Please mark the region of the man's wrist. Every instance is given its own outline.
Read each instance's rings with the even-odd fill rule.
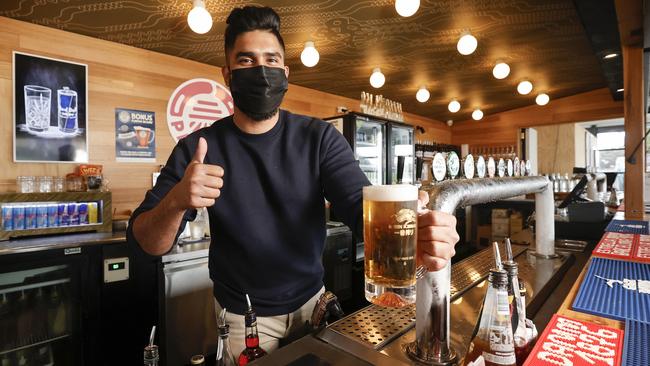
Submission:
[[[165,197],[163,200],[165,210],[169,210],[173,212],[183,212],[187,209],[180,204],[181,203],[177,200],[175,192],[176,188],[175,186]]]

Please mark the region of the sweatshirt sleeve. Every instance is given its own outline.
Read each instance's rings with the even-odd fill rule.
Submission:
[[[359,240],[363,240],[363,223],[362,188],[371,184],[365,175],[361,170],[350,146],[341,133],[328,123],[324,133],[321,148],[320,172],[325,198],[331,202],[333,212],[342,219],[344,223],[350,227]]]
[[[132,232],[133,223],[138,216],[143,213],[156,207],[158,204],[177,183],[179,183],[191,158],[190,149],[188,148],[186,139],[180,140],[171,153],[166,164],[162,169],[155,185],[152,189],[147,191],[144,199],[136,210],[131,215],[127,229],[127,242],[139,245]],[[176,236],[175,242],[184,229],[187,221],[192,221],[196,216],[196,210],[187,210],[179,227]]]

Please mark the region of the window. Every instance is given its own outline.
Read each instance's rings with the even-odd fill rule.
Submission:
[[[625,169],[625,133],[622,127],[614,129],[608,129],[602,132],[597,132],[597,149],[596,153],[597,169],[598,172],[611,172],[624,173]],[[618,174],[613,186],[618,190],[622,190],[624,185],[624,174]]]

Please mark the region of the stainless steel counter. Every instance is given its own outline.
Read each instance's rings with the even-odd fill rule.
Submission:
[[[387,356],[395,364],[415,364],[403,351],[404,345],[415,340],[415,308],[395,309],[386,309],[371,305],[334,323],[315,335],[316,340],[322,342],[324,351],[333,347],[359,359],[359,364],[369,363],[375,364],[380,360],[379,355]],[[491,250],[488,249],[453,265],[452,272],[451,343],[461,359],[465,353],[478,317],[478,313],[487,288],[486,282],[487,271],[494,263]],[[559,252],[560,257],[553,259],[541,259],[529,254],[525,247],[514,246],[513,250],[519,265],[520,275],[527,289],[527,311],[537,311],[540,305],[550,294],[574,260],[573,256],[567,252]],[[278,351],[283,357],[273,354],[258,361],[260,365],[286,365],[288,361],[297,360],[308,352],[320,357],[321,353],[316,349],[307,350],[294,343]],[[540,324],[540,332],[544,324]],[[535,314],[529,314],[530,319]]]
[[[5,255],[16,254],[55,249],[63,249],[67,248],[91,245],[110,244],[124,242],[126,241],[126,232],[115,232],[113,233],[84,233],[74,234],[56,235],[44,237],[38,237],[15,239],[4,241],[0,241],[0,255]]]

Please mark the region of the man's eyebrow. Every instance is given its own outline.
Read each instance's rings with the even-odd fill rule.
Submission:
[[[242,57],[249,57],[253,58],[255,55],[255,53],[251,52],[238,52],[236,55],[237,58]]]
[[[264,55],[265,56],[267,57],[274,56],[281,58],[282,58],[282,54],[279,52],[265,52]]]

